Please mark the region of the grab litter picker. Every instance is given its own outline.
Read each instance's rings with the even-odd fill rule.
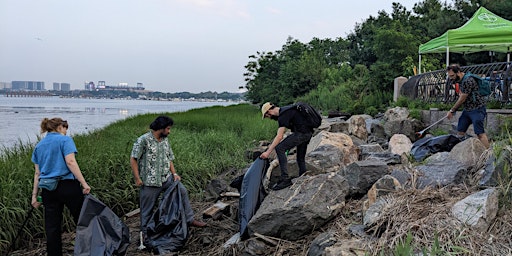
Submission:
[[[417,138],[421,138],[423,137],[425,132],[432,127],[436,125],[446,118],[447,118],[446,114],[445,116],[432,124],[424,129],[418,132],[416,132],[416,135],[419,137]]]

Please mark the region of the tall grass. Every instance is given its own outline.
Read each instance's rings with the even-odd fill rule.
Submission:
[[[176,158],[174,164],[191,196],[200,196],[206,183],[215,176],[227,170],[244,167],[251,161],[245,158],[245,152],[260,140],[273,138],[277,127],[274,121],[262,120],[258,107],[246,104],[226,106],[217,106],[175,113],[167,113],[138,115],[111,124],[103,129],[75,136],[74,140],[79,152],[77,160],[87,181],[92,188],[91,193],[102,201],[120,216],[138,207],[138,188],[134,186],[129,160],[132,145],[138,137],[149,130],[149,125],[158,115],[164,114],[173,118],[174,122],[169,139]],[[21,144],[13,149],[5,149],[0,159],[0,254],[8,248],[31,206],[30,201],[33,182],[34,168],[30,158],[34,145]],[[33,238],[43,237],[43,209],[39,208],[33,212],[16,246],[27,246]],[[72,231],[73,225],[70,217],[67,213],[64,218],[64,228]]]

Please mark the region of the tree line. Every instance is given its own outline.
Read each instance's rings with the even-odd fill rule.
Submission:
[[[458,28],[470,19],[477,9],[482,6],[497,15],[512,21],[512,0],[455,0],[451,2],[435,0],[425,0],[414,4],[412,10],[407,10],[401,3],[393,2],[391,14],[381,10],[376,17],[370,16],[361,23],[356,23],[354,29],[345,37],[319,39],[314,38],[306,44],[289,36],[281,49],[271,52],[257,52],[249,57],[244,75],[247,91],[246,98],[257,105],[269,101],[282,106],[299,100],[305,101],[324,111],[335,110],[358,114],[364,113],[375,114],[385,109],[392,100],[394,78],[401,76],[409,77],[415,75],[418,62],[418,51],[419,45],[441,35],[449,29]],[[471,65],[506,60],[506,54],[500,53],[479,52],[471,54],[462,54],[450,53],[450,62],[465,65]],[[445,54],[429,54],[422,56],[422,71],[431,71],[445,68]]]

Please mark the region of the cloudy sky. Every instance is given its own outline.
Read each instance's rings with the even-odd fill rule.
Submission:
[[[392,2],[399,2],[409,10],[420,0],[362,0],[358,1],[336,0],[96,0],[0,0],[0,82],[10,82],[14,80],[44,81],[47,89],[52,88],[52,82],[70,83],[72,89],[83,89],[85,81],[105,81],[108,86],[126,82],[133,87],[140,81],[148,90],[168,92],[238,91],[239,86],[244,86],[244,67],[249,61],[248,56],[260,51],[279,51],[289,36],[306,44],[313,38],[343,38],[354,29],[356,23],[360,23],[371,15],[376,16],[379,10],[392,11]]]

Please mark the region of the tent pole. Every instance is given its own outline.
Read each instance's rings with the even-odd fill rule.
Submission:
[[[419,74],[423,73],[421,71],[421,57],[422,57],[420,53],[419,55],[419,59],[418,70],[418,74]]]
[[[510,46],[508,46],[507,49],[507,63],[510,62]]]

